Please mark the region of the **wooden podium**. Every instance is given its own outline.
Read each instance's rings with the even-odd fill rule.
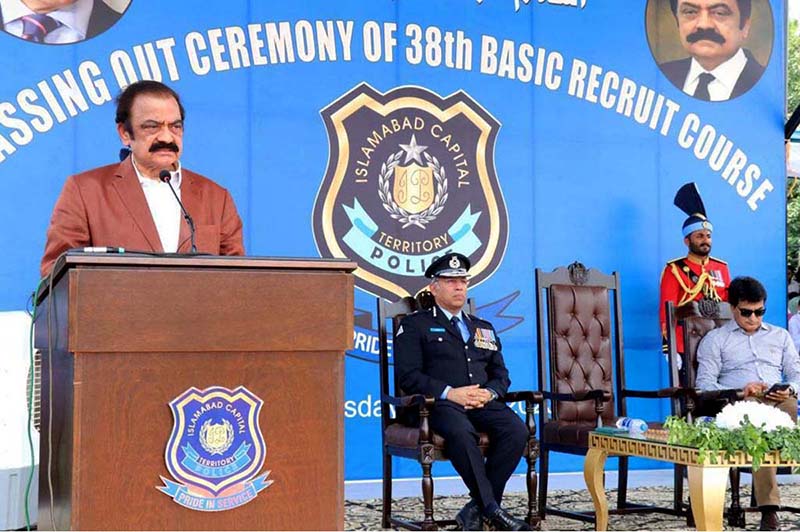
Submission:
[[[36,324],[36,347],[42,350],[42,376],[39,529],[174,530],[209,530],[344,529],[343,417],[344,351],[353,346],[353,263],[346,261],[221,257],[162,257],[76,254],[63,257],[55,266],[52,291],[40,299]],[[243,386],[264,401],[258,421],[266,448],[263,472],[274,482],[245,504],[226,511],[196,511],[180,505],[156,487],[164,485],[160,477],[173,480],[166,466],[165,451],[174,425],[170,402],[192,387],[202,390],[216,386],[232,389]]]

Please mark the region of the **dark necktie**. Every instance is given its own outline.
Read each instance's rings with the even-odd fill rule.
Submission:
[[[708,88],[709,84],[716,79],[712,74],[708,73],[702,73],[699,77],[698,85],[695,91],[694,96],[699,99],[705,101],[710,101],[710,96]]]
[[[60,26],[60,23],[48,15],[33,13],[35,14],[26,15],[20,18],[23,24],[23,29],[22,38],[34,42],[43,43],[45,36]]]
[[[466,327],[462,328],[460,325],[461,321],[458,316],[454,316],[450,319],[450,323],[459,331],[463,341],[466,342],[469,340],[469,333],[464,330]]]

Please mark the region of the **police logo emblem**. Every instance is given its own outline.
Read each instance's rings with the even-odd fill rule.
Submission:
[[[232,426],[228,420],[224,419],[218,424],[213,424],[209,418],[202,426],[199,439],[202,446],[208,453],[212,455],[224,453],[231,445],[233,441],[233,431]]]
[[[362,83],[321,111],[328,132],[330,153],[327,170],[316,198],[313,215],[314,237],[321,256],[348,257],[357,262],[356,283],[359,288],[384,297],[406,296],[416,293],[427,284],[423,274],[432,261],[448,252],[459,252],[471,258],[471,284],[480,283],[494,272],[502,260],[508,237],[507,212],[494,165],[494,147],[500,123],[462,90],[444,98],[422,87],[400,87],[383,94]]]
[[[201,511],[220,511],[235,508],[253,500],[260,491],[272,484],[267,478],[270,471],[259,474],[266,458],[266,448],[258,420],[263,401],[241,385],[233,391],[222,387],[213,387],[202,390],[191,388],[169,403],[175,420],[165,454],[167,469],[177,482],[161,477],[164,485],[157,488],[172,497],[175,502],[189,509]]]

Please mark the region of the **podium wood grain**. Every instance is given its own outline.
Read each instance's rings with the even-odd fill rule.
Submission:
[[[162,263],[157,259],[129,264],[120,256],[117,263],[98,262],[84,256],[62,266],[50,306],[50,294],[40,303],[36,344],[43,351],[42,378],[42,422],[39,529],[231,530],[236,529],[342,529],[344,525],[343,418],[344,350],[351,348],[353,329],[353,264],[342,262],[268,260],[240,267],[235,260],[207,266],[201,261]],[[266,444],[265,470],[274,482],[246,505],[223,512],[202,512],[186,509],[158,490],[161,475],[171,480],[163,457],[174,421],[168,403],[187,389],[220,386],[233,389],[241,384],[265,401],[259,421]],[[47,472],[51,458],[54,502],[52,523]],[[52,358],[47,351],[47,317],[49,308],[53,347]],[[52,431],[48,429],[52,405]]]

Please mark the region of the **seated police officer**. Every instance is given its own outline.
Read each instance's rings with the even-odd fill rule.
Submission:
[[[430,417],[431,428],[444,438],[447,453],[453,465],[470,491],[471,500],[458,514],[456,519],[463,530],[482,530],[483,520],[496,530],[531,530],[527,523],[512,516],[500,506],[505,486],[523,454],[528,436],[528,430],[520,418],[505,404],[496,400],[507,392],[510,382],[501,351],[501,344],[491,323],[462,311],[467,299],[469,259],[458,253],[450,253],[433,262],[424,274],[432,279],[429,288],[437,303],[429,310],[419,311],[404,318],[395,334],[394,343],[395,362],[401,388],[407,393],[429,395],[437,399]],[[484,461],[478,446],[479,432],[488,433],[491,444]]]

